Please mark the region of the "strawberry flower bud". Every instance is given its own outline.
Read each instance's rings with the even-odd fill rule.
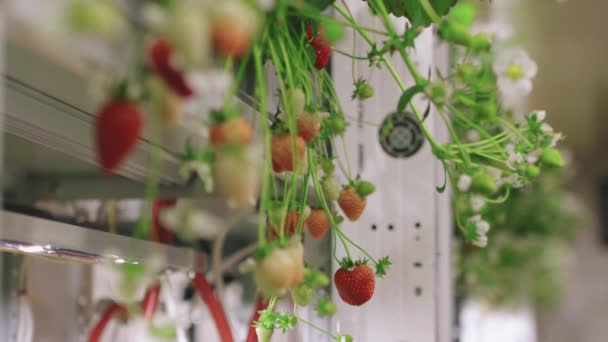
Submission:
[[[485,172],[478,172],[473,178],[471,186],[472,191],[481,193],[485,195],[490,195],[496,192],[498,188],[494,179],[492,176]]]
[[[558,168],[559,167],[563,167],[565,163],[563,158],[561,154],[557,149],[553,148],[546,148],[541,154],[541,162],[545,165]]]

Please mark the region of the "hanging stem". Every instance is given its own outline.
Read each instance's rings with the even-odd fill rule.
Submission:
[[[259,99],[259,108],[262,119],[261,122],[264,128],[264,148],[265,146],[263,173],[262,187],[260,209],[260,213],[266,213],[268,209],[269,195],[269,187],[272,176],[270,172],[271,144],[271,135],[267,117],[266,102],[266,92],[260,47],[257,43],[253,48],[255,74],[256,72],[257,91]],[[265,229],[266,225],[265,222],[264,215],[259,215],[258,222],[258,242],[259,248],[264,247],[266,242]]]
[[[435,23],[440,23],[441,19],[430,3],[429,0],[418,0],[420,4],[423,8],[428,17]]]
[[[352,260],[350,252],[343,233],[335,222],[333,215],[330,210],[323,193],[320,185],[318,179],[316,172],[317,166],[315,160],[315,152],[310,146],[308,149],[308,157],[309,167],[313,170],[311,174],[313,181],[314,188],[317,196],[328,216],[332,227],[337,234],[343,245],[348,258]],[[339,264],[339,260],[334,256]]]

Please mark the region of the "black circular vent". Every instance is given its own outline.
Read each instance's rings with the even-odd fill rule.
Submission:
[[[379,131],[379,137],[380,143],[384,151],[389,155],[395,158],[406,158],[411,156],[421,149],[424,140],[424,136],[415,116],[412,113],[406,112],[401,114],[395,113],[389,114],[384,120]]]

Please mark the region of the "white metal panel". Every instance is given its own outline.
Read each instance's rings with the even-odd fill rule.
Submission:
[[[378,143],[378,128],[365,122],[380,123],[387,114],[394,112],[401,92],[386,70],[370,69],[367,61],[356,61],[354,76],[367,78],[375,90],[375,96],[363,102],[349,101],[352,92],[351,59],[334,53],[333,66],[333,77],[346,114],[365,123],[352,123],[346,135],[346,148],[354,174],[376,183],[377,192],[368,198],[366,212],[357,223],[346,222],[341,226],[351,237],[374,256],[389,256],[394,263],[387,276],[377,280],[375,296],[362,307],[353,307],[343,303],[335,292],[335,300],[339,303],[336,321],[344,333],[349,333],[358,341],[406,341],[411,342],[450,341],[450,310],[449,248],[449,240],[451,229],[448,194],[438,194],[434,187],[443,183],[443,173],[427,142],[419,152],[407,159],[394,159],[387,155]],[[417,38],[414,56],[415,63],[422,74],[426,75],[430,67],[434,70],[437,51],[432,29],[427,29]],[[363,26],[381,28],[378,19],[370,15],[366,2],[348,1],[352,13]],[[414,85],[405,65],[396,55],[392,60],[398,73],[408,86]],[[346,37],[339,45],[339,49],[351,52],[353,47],[353,33],[348,29]],[[432,133],[441,134],[436,116],[432,112],[425,123]],[[370,47],[358,36],[354,55],[366,56]],[[416,104],[422,111],[427,105],[422,98],[417,98]],[[405,28],[405,20],[395,19],[396,27]],[[374,36],[380,47],[386,37]]]

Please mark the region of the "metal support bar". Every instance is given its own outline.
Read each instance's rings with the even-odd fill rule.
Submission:
[[[122,177],[118,176],[90,175],[64,175],[54,176],[32,175],[26,177],[23,182],[22,189],[22,201],[29,203],[33,203],[37,200],[48,200],[69,201],[83,199],[95,199],[102,200],[132,198],[142,198],[145,193],[145,184]],[[194,180],[186,184],[174,184],[160,185],[159,190],[159,198],[165,198],[188,197],[192,195],[195,189]]]
[[[50,220],[38,218],[6,211],[1,211],[3,230],[0,236],[0,251],[4,251],[39,256],[55,260],[91,264],[107,262],[121,263],[141,263],[158,256],[164,256],[165,268],[183,271],[196,271],[200,272],[205,270],[206,255],[188,248],[180,248],[93,230]]]

